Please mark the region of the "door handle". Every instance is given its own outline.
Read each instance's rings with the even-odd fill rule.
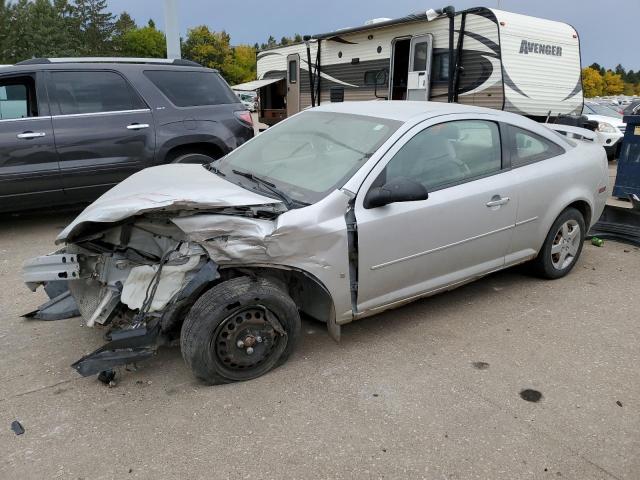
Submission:
[[[135,123],[127,126],[126,128],[130,130],[138,130],[142,129],[149,128],[149,124],[145,124]]]
[[[508,197],[502,197],[498,195],[496,195],[492,197],[491,201],[487,202],[486,206],[490,208],[494,207],[498,207],[504,205],[509,202],[510,198]]]
[[[46,132],[22,132],[24,133],[17,134],[17,138],[20,139],[30,139],[42,137],[46,136]]]

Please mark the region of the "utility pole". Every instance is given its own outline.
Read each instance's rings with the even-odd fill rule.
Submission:
[[[167,50],[167,58],[172,59],[180,59],[181,55],[180,36],[177,5],[179,0],[165,0],[164,5],[166,42]]]

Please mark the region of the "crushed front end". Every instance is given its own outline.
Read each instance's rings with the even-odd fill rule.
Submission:
[[[52,299],[28,316],[49,320],[66,318],[80,314],[88,327],[100,326],[107,329],[107,337],[110,342],[72,365],[82,376],[93,375],[120,365],[134,363],[152,356],[160,345],[169,343],[179,335],[180,322],[188,309],[203,290],[219,277],[217,266],[200,245],[191,241],[165,216],[147,216],[119,224],[76,240],[54,253],[30,260],[25,263],[23,273],[25,282],[33,291],[42,284]]]

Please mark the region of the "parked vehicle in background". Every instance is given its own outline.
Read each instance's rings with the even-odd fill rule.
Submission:
[[[239,91],[234,91],[240,99],[243,104],[251,113],[257,111],[258,106],[258,102],[257,93],[255,92]]]
[[[597,122],[598,125],[596,129],[597,142],[601,144],[605,149],[608,159],[612,160],[618,157],[626,128],[622,115],[609,107],[595,102],[584,102],[583,114],[589,120]]]
[[[166,163],[207,163],[222,156],[254,136],[251,115],[230,89],[218,72],[184,60],[101,58],[69,59],[32,59],[0,70],[0,212],[90,202],[130,175],[144,168]]]
[[[636,115],[640,114],[640,100],[636,100],[627,105],[623,112],[623,115]]]
[[[63,250],[25,263],[24,277],[30,289],[63,276],[87,324],[111,327],[111,343],[73,364],[83,376],[149,357],[160,343],[179,337],[184,359],[197,377],[210,384],[254,379],[286,361],[300,336],[300,312],[326,323],[331,336],[338,339],[342,325],[460,285],[500,269],[528,261],[539,275],[551,279],[564,277],[577,263],[586,233],[602,213],[607,196],[608,172],[604,150],[593,142],[572,141],[521,115],[478,107],[428,102],[373,101],[332,104],[304,111],[270,129],[208,167],[168,165],[145,170],[122,182],[86,209],[56,238]]]

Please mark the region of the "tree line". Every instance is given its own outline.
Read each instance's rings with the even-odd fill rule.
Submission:
[[[598,96],[619,95],[640,95],[640,71],[636,72],[632,70],[627,71],[622,65],[618,64],[614,70],[604,68],[597,63],[594,63],[588,67],[582,69],[582,79],[584,96],[589,98]]]
[[[127,12],[116,15],[109,11],[106,0],[20,0],[14,1],[0,0],[0,64],[13,64],[23,60],[39,57],[117,56],[157,58],[166,57],[166,39],[164,33],[156,28],[152,19],[146,25],[138,25]],[[208,67],[218,69],[230,84],[246,82],[255,79],[256,49],[249,45],[231,45],[229,35],[225,32],[213,32],[205,24],[188,30],[186,38],[181,39],[182,56]]]

